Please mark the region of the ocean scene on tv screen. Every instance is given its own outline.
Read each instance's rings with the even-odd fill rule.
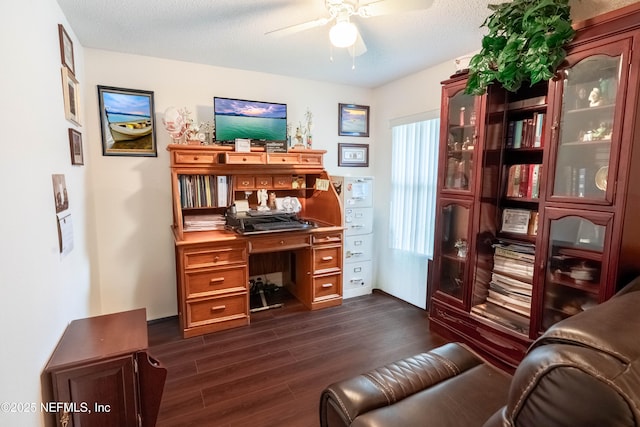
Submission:
[[[240,138],[272,140],[286,140],[286,104],[281,104],[222,98],[214,98],[214,105],[215,123],[216,141],[230,141]]]

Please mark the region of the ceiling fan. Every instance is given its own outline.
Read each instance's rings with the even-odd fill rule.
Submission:
[[[356,0],[324,0],[329,16],[273,30],[266,33],[283,36],[292,34],[328,24],[335,21],[329,32],[329,36],[333,46],[341,48],[352,48],[350,51],[353,56],[358,56],[363,54],[368,50],[356,26],[351,21],[351,17],[367,18],[415,10],[426,9],[430,7],[434,0],[377,0],[366,3]]]

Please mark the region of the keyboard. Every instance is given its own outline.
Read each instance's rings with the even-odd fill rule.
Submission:
[[[295,230],[311,228],[313,226],[310,224],[294,221],[279,221],[277,222],[269,222],[253,224],[254,230],[259,231],[272,231],[291,230]]]

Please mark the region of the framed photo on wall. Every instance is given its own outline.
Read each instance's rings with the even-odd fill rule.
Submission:
[[[65,30],[62,24],[58,24],[59,42],[60,46],[61,60],[63,66],[67,67],[72,74],[75,75],[75,68],[74,59],[73,44],[71,39]]]
[[[352,104],[339,104],[339,111],[338,134],[342,136],[369,137],[369,106],[365,106]]]
[[[157,157],[157,151],[155,133],[154,104],[154,93],[150,91],[103,86],[98,86],[99,109],[101,126],[102,148],[103,156],[140,156]]]
[[[67,67],[62,67],[62,77],[63,91],[65,114],[65,118],[70,121],[79,126],[81,126],[79,111],[80,111],[80,100],[79,83]]]
[[[83,165],[84,163],[83,156],[82,137],[81,133],[75,130],[76,129],[68,128],[70,146],[71,160],[72,165]]]
[[[339,149],[338,166],[351,167],[369,167],[369,148],[368,144],[359,144],[339,143],[338,146]]]

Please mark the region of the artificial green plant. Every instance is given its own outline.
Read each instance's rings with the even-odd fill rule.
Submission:
[[[501,84],[506,89],[515,93],[525,81],[532,85],[540,81],[551,79],[556,69],[564,59],[566,54],[564,47],[574,36],[575,32],[571,25],[569,0],[514,0],[508,3],[488,5],[493,12],[481,26],[488,28],[488,34],[483,37],[481,51],[472,57],[469,64],[469,76],[466,88],[466,93],[477,95],[485,93],[487,87],[495,81]]]

